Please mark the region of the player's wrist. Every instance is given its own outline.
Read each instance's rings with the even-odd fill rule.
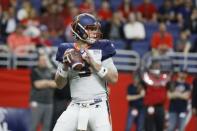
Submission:
[[[68,75],[68,71],[64,71],[62,68],[57,71],[57,72],[61,77],[66,78]]]
[[[100,76],[102,78],[106,76],[108,72],[108,69],[105,67],[101,66],[100,70],[97,72],[98,76]]]
[[[66,78],[68,75],[68,68],[67,68],[61,63],[58,64],[57,72],[61,77]]]

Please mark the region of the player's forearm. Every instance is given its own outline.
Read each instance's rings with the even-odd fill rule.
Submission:
[[[104,79],[108,81],[110,83],[116,83],[118,80],[118,73],[117,72],[110,69],[108,69],[108,71],[106,75],[105,74]]]
[[[57,88],[61,88],[60,89],[64,87],[67,83],[68,75],[68,67],[61,63],[58,63],[58,66],[57,71],[55,77],[55,81]]]
[[[108,68],[104,67],[100,64],[96,63],[95,62],[93,66],[94,68],[94,69],[100,77],[104,79],[110,83],[116,83],[118,80],[118,74],[117,70],[115,70]]]

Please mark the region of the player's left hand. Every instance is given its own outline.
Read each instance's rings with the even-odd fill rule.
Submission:
[[[89,49],[84,49],[84,53],[82,54],[82,58],[89,64],[90,64],[91,67],[97,71],[99,71],[101,67],[101,65],[96,62],[91,54],[88,50]]]

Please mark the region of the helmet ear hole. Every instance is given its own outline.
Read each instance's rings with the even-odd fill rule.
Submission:
[[[89,38],[88,37],[88,36],[85,32],[83,35],[84,40],[85,39]]]

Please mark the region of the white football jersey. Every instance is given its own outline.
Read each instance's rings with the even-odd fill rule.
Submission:
[[[80,101],[88,100],[97,98],[98,97],[106,97],[107,95],[107,81],[102,78],[99,77],[96,72],[92,69],[91,69],[90,65],[86,63],[84,68],[80,72],[72,70],[69,70],[68,73],[68,78],[70,86],[71,96],[73,100]],[[115,66],[111,57],[114,55],[115,55],[115,50],[112,43],[109,41],[100,41],[92,45],[88,50],[92,57],[97,63],[101,63],[103,67],[109,68],[112,70],[118,71],[117,70]],[[69,48],[74,48],[73,44],[67,43],[59,47],[58,50],[56,58],[57,61],[61,62],[64,51]]]

